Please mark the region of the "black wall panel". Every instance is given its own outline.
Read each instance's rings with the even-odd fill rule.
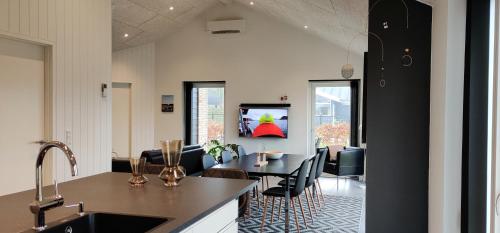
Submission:
[[[368,62],[367,87],[367,194],[366,233],[422,233],[428,231],[428,196],[430,85],[431,40],[432,8],[415,0],[370,0]]]
[[[488,88],[489,54],[490,0],[469,0],[467,6],[466,48],[465,51],[464,100],[464,106],[462,156],[462,217],[461,221],[462,233],[486,232],[487,206],[487,169],[488,111]]]

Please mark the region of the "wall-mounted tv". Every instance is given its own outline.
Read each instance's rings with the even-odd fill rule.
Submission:
[[[267,137],[284,138],[288,138],[288,109],[285,107],[261,107],[257,106],[253,107],[245,107],[241,106],[239,110],[239,136],[242,137],[254,138]]]

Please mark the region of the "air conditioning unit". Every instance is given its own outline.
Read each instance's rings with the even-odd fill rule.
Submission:
[[[211,21],[207,22],[207,31],[211,34],[217,35],[218,34],[237,34],[242,33],[245,31],[246,21],[244,20],[220,20],[216,21]]]

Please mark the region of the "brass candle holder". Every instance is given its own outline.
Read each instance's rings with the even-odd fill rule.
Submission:
[[[166,140],[160,142],[161,147],[164,161],[165,163],[165,167],[159,175],[159,178],[163,180],[165,186],[170,187],[177,186],[179,185],[179,181],[185,177],[185,169],[181,166],[179,164],[183,147],[183,140]]]
[[[130,162],[132,173],[132,177],[127,181],[131,184],[130,185],[135,187],[139,187],[143,185],[147,182],[148,182],[148,178],[143,175],[144,173],[146,158],[130,158]]]

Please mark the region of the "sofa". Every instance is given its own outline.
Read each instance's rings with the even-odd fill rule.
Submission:
[[[184,147],[182,152],[181,159],[179,164],[186,169],[186,175],[193,176],[199,176],[203,171],[202,157],[206,154],[204,149],[199,145],[189,145]],[[145,171],[146,174],[159,174],[163,169],[165,167],[162,153],[160,149],[155,150],[151,150],[143,151],[140,158],[146,158],[146,162]]]

